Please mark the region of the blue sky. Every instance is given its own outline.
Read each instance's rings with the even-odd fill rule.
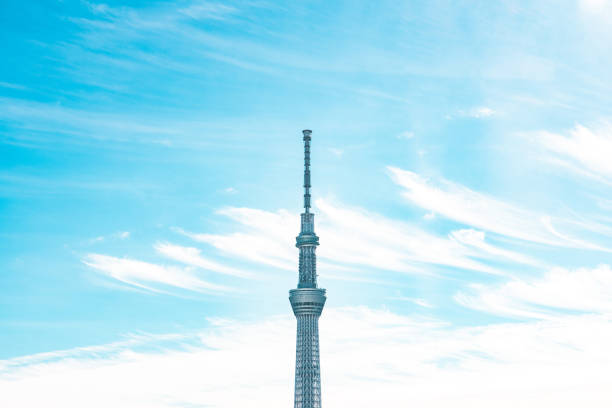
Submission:
[[[41,398],[66,406],[89,404],[138,407],[236,406],[247,401],[273,406],[291,404],[294,324],[286,294],[296,283],[302,163],[301,129],[313,129],[312,169],[321,286],[329,291],[321,329],[324,399],[338,406],[350,392],[353,406],[369,406],[374,395],[386,395],[388,405],[440,406],[450,399],[460,406],[488,406],[502,396],[514,406],[536,401],[543,405],[572,406],[588,393],[592,406],[609,406],[610,398],[597,375],[610,361],[612,294],[612,121],[612,4],[606,0],[551,1],[305,2],[238,1],[114,2],[4,0],[0,6],[0,37],[3,45],[0,69],[0,274],[0,394],[14,406],[32,406]],[[65,384],[78,382],[81,392],[63,392]]]

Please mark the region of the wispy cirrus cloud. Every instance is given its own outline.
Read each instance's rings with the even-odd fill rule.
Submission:
[[[475,252],[445,237],[440,237],[407,223],[362,209],[338,205],[321,199],[316,201],[317,208],[320,212],[320,229],[326,245],[321,248],[320,255],[323,259],[350,264],[358,264],[372,268],[383,268],[403,272],[428,272],[419,265],[430,264],[449,266],[489,273],[498,273],[493,269],[472,259]]]
[[[224,208],[216,213],[226,216],[243,226],[246,230],[239,232],[224,234],[215,234],[186,232],[177,228],[176,231],[184,234],[199,242],[209,244],[223,253],[251,261],[287,270],[295,270],[295,252],[291,244],[296,234],[296,220],[300,217],[285,210],[274,212],[248,208]]]
[[[609,319],[599,316],[573,316],[554,321],[531,323],[498,324],[464,329],[450,328],[443,322],[398,315],[387,310],[362,307],[326,309],[321,319],[322,386],[326,403],[332,406],[370,407],[374,405],[401,406],[408,403],[428,407],[447,407],[450,400],[455,407],[489,407],[503,402],[502,406],[544,406],[575,407],[577,402],[587,402],[590,407],[608,407],[612,400],[606,386],[608,368],[612,360],[609,350],[612,333]],[[205,406],[216,407],[257,406],[282,407],[290,404],[292,397],[295,322],[292,316],[285,315],[254,322],[209,319],[211,327],[204,330],[166,335],[149,335],[113,344],[30,356],[0,362],[0,400],[14,408],[48,405],[70,408],[83,406],[100,407],[160,408]]]
[[[5,88],[17,90],[24,90],[28,89],[28,88],[22,85],[14,83],[4,82],[0,81],[0,88]]]
[[[130,232],[128,231],[119,231],[112,234],[105,236],[98,236],[89,240],[90,243],[96,243],[104,241],[108,239],[115,239],[124,240],[129,238],[130,236]]]
[[[193,19],[199,20],[204,19],[209,19],[218,20],[223,19],[229,15],[236,13],[238,11],[235,7],[226,5],[219,3],[208,2],[202,1],[204,2],[194,3],[184,8],[177,10],[181,13]]]
[[[29,131],[52,132],[59,132],[72,139],[87,132],[88,138],[120,141],[137,137],[148,140],[155,139],[161,136],[169,136],[181,134],[185,127],[178,129],[170,124],[158,122],[152,124],[149,118],[138,118],[133,115],[126,115],[119,113],[107,113],[95,112],[58,105],[18,99],[0,97],[0,118],[18,128]]]
[[[415,133],[411,131],[405,131],[396,135],[396,138],[406,140],[411,139],[415,137]]]
[[[603,17],[612,13],[612,3],[608,0],[579,0],[578,3],[580,10],[593,16]]]
[[[471,229],[454,230],[450,234],[451,238],[465,245],[476,248],[489,256],[490,258],[497,259],[501,258],[513,261],[518,263],[541,266],[541,262],[533,258],[518,252],[508,250],[492,245],[485,240],[486,234],[485,232]]]
[[[540,277],[528,279],[517,279],[495,286],[472,284],[470,291],[458,293],[454,298],[462,305],[489,313],[519,318],[556,319],[569,312],[573,313],[580,312],[607,314],[612,313],[612,269],[607,265],[601,265],[595,268],[581,268],[574,270],[555,268]]]
[[[188,247],[166,243],[157,243],[154,247],[157,252],[169,258],[184,264],[227,275],[245,278],[254,276],[250,272],[227,266],[212,260],[203,257],[199,249],[192,247]]]
[[[501,253],[513,261],[531,263],[529,259],[508,251],[496,250],[494,246],[485,243],[482,235],[479,245],[452,237],[440,237],[407,223],[361,209],[332,203],[319,198],[316,202],[316,224],[318,233],[323,237],[324,243],[317,252],[325,270],[340,270],[351,268],[373,270],[385,270],[412,273],[430,273],[427,265],[446,266],[495,274],[500,272],[473,258],[488,258]],[[238,232],[223,234],[194,233],[177,230],[199,242],[212,245],[224,254],[288,270],[295,270],[295,250],[292,243],[299,228],[297,221],[300,215],[283,210],[272,212],[249,208],[226,208],[217,212],[234,220],[242,228]]]
[[[464,109],[460,110],[454,115],[447,115],[446,119],[451,119],[455,116],[460,117],[480,119],[488,118],[498,113],[491,108],[484,106],[479,106],[481,107],[476,107],[468,109]]]
[[[426,210],[467,225],[502,235],[530,242],[556,246],[581,248],[606,251],[610,249],[595,243],[580,239],[558,230],[559,226],[578,226],[587,231],[598,230],[603,231],[607,228],[594,224],[590,225],[579,220],[555,218],[547,214],[540,213],[503,201],[484,193],[477,192],[459,184],[442,179],[436,183],[413,172],[393,167],[388,167],[391,177],[395,183],[404,188],[402,195],[410,202]]]
[[[154,292],[165,293],[172,289],[181,289],[209,293],[225,293],[235,291],[232,287],[207,282],[198,277],[196,271],[192,268],[182,268],[174,266],[165,266],[127,258],[119,258],[111,256],[92,253],[87,255],[83,260],[84,264],[110,278],[114,279],[130,286],[139,288]]]
[[[612,128],[609,124],[595,129],[577,125],[565,135],[557,133],[541,131],[533,133],[531,138],[533,142],[543,147],[549,156],[545,158],[578,174],[612,183]]]

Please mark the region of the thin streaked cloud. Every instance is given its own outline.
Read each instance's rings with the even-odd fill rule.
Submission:
[[[612,124],[593,129],[578,124],[565,134],[546,132],[536,132],[532,138],[533,142],[544,148],[553,157],[549,162],[557,163],[561,166],[572,170],[578,174],[594,178],[601,177],[610,184],[612,180],[612,143]]]
[[[556,319],[568,312],[575,313],[590,313],[609,314],[612,310],[612,271],[609,265],[603,264],[594,268],[580,268],[573,270],[558,267],[550,270],[542,276],[529,279],[514,279],[496,286],[472,284],[470,290],[458,293],[454,298],[462,305],[488,313],[518,318],[547,319]]]
[[[173,289],[182,289],[207,293],[224,293],[236,291],[235,289],[227,286],[211,283],[199,278],[196,270],[182,267],[160,265],[128,258],[121,258],[105,255],[92,253],[87,255],[83,260],[84,264],[96,271],[125,284],[157,293],[168,293]]]
[[[188,247],[166,243],[157,243],[154,247],[157,252],[175,261],[188,265],[219,273],[239,277],[246,278],[253,277],[253,274],[247,271],[227,266],[206,258],[201,255],[201,251],[199,249],[192,247]]]
[[[495,246],[485,243],[483,235],[479,245],[456,238],[439,237],[406,223],[360,209],[319,199],[316,203],[317,217],[316,222],[318,234],[326,238],[318,253],[320,260],[347,266],[351,265],[369,269],[379,269],[399,272],[431,274],[426,264],[447,266],[493,274],[500,274],[498,270],[471,258],[488,258],[495,253]],[[295,252],[292,244],[296,233],[296,221],[300,216],[280,209],[277,213],[248,208],[228,208],[217,212],[236,222],[243,229],[229,234],[210,234],[179,231],[199,242],[211,245],[224,254],[288,270],[295,270]],[[529,259],[508,251],[498,250],[511,260],[532,263]]]
[[[546,213],[539,213],[521,206],[506,202],[489,195],[472,190],[462,185],[442,179],[434,181],[423,177],[417,173],[393,167],[387,167],[394,182],[405,189],[402,194],[409,202],[422,208],[461,223],[498,234],[526,241],[549,245],[582,248],[609,252],[610,249],[598,243],[586,241],[578,237],[571,236],[559,229],[569,226],[573,227],[578,226],[587,232],[605,229],[605,226],[599,226],[593,223],[585,223],[581,220],[573,219],[556,218]]]

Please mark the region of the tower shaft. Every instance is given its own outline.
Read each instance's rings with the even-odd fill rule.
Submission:
[[[296,239],[296,245],[299,249],[299,275],[298,288],[290,291],[289,299],[297,321],[295,388],[294,408],[321,408],[320,364],[319,350],[318,320],[326,301],[325,289],[317,288],[316,259],[316,248],[319,244],[319,240],[314,231],[314,214],[310,213],[310,150],[311,130],[304,130],[304,211],[301,215],[301,230]]]

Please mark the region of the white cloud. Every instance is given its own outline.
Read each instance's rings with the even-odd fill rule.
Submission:
[[[472,109],[464,113],[468,116],[476,118],[484,118],[492,116],[496,113],[493,109],[486,107],[478,107]]]
[[[203,257],[199,249],[192,247],[187,247],[166,243],[157,243],[154,247],[156,251],[172,259],[185,264],[201,268],[218,273],[245,278],[254,276],[251,273],[224,265]]]
[[[344,153],[344,150],[339,148],[329,148],[328,150],[337,157],[342,157]]]
[[[401,221],[391,219],[361,209],[332,204],[326,200],[319,199],[315,203],[317,212],[315,223],[322,245],[316,253],[325,264],[325,271],[364,266],[371,270],[387,270],[414,273],[429,273],[423,263],[449,266],[489,273],[499,272],[470,258],[483,254],[472,246],[465,246],[456,240],[438,237]],[[184,233],[198,241],[211,244],[224,253],[248,260],[289,270],[295,270],[296,252],[293,242],[299,230],[299,215],[282,210],[275,212],[246,208],[228,208],[218,212],[229,217],[241,225],[242,231],[229,234],[206,234]]]
[[[401,316],[388,311],[357,307],[325,310],[321,318],[321,357],[323,403],[329,406],[369,407],[374,406],[399,407],[409,405],[424,407],[527,407],[538,406],[573,407],[581,405],[597,408],[612,405],[608,376],[612,355],[609,345],[612,340],[611,321],[603,316],[569,316],[557,321],[505,324],[471,328],[450,328],[441,323]],[[0,361],[0,400],[4,406],[16,408],[37,406],[143,408],[197,407],[285,407],[292,404],[295,336],[295,321],[290,315],[250,323],[213,319],[211,328],[189,334],[151,336],[88,350],[79,349]]]
[[[534,133],[532,139],[547,150],[549,154],[553,154],[553,160],[557,160],[560,165],[579,173],[594,176],[600,176],[612,180],[612,126],[610,125],[595,130],[579,125],[574,128],[567,135],[563,135],[544,131]]]
[[[90,239],[89,242],[90,244],[94,244],[105,241],[109,238],[114,239],[119,239],[124,240],[130,237],[130,231],[121,231],[105,236],[100,236]]]
[[[582,11],[590,14],[595,14],[603,12],[610,9],[612,6],[612,2],[609,0],[578,0],[579,6]]]
[[[178,12],[196,20],[207,19],[222,20],[238,11],[233,7],[217,3],[207,2],[203,2],[195,2],[187,7],[178,10]]]
[[[465,117],[479,119],[490,117],[498,113],[489,107],[482,106],[480,107],[475,107],[470,109],[464,110],[459,110],[456,115],[449,114],[445,115],[445,119],[449,120],[455,117]]]
[[[529,280],[522,280],[516,279],[498,286],[472,285],[472,294],[460,293],[455,297],[458,302],[467,307],[505,316],[535,318],[557,318],[568,310],[576,312],[584,312],[608,314],[612,313],[612,271],[608,265],[602,265],[593,269],[585,268],[574,270],[555,268],[542,277]]]
[[[403,196],[414,204],[423,208],[464,224],[503,235],[527,241],[551,245],[570,247],[595,249],[608,251],[608,249],[561,233],[555,228],[555,224],[578,226],[593,230],[599,227],[595,225],[591,226],[572,220],[553,218],[546,214],[540,214],[497,199],[488,195],[471,190],[464,186],[442,179],[437,185],[415,173],[397,168],[388,167],[392,178],[396,183],[404,188]]]
[[[116,235],[119,239],[126,239],[130,237],[130,232],[128,231],[119,231],[121,232],[117,232]]]
[[[0,81],[0,87],[19,90],[26,90],[27,88],[21,85],[12,83],[4,82]]]
[[[178,134],[177,127],[168,125],[145,123],[146,119],[132,117],[131,123],[127,116],[119,114],[106,114],[98,112],[87,112],[58,105],[53,105],[18,99],[6,98],[0,98],[0,105],[2,109],[0,113],[0,118],[11,121],[28,130],[61,131],[71,136],[90,129],[92,138],[111,133],[150,135],[166,135],[171,136]],[[66,125],[62,130],[61,122]]]
[[[491,273],[496,273],[492,269],[469,258],[474,253],[446,238],[441,238],[401,221],[388,218],[359,208],[352,208],[340,205],[335,205],[325,200],[320,199],[316,201],[316,206],[319,211],[319,229],[325,240],[319,251],[321,258],[349,264],[358,264],[377,269],[379,268],[405,272],[419,272],[418,263],[426,263],[451,266]]]
[[[436,216],[434,212],[428,212],[422,217],[426,220],[431,220],[435,219]]]
[[[397,138],[400,139],[409,139],[414,138],[415,135],[414,132],[410,131],[405,131],[397,135]]]
[[[217,213],[229,217],[243,226],[246,231],[228,234],[216,234],[194,233],[185,232],[179,229],[176,231],[181,232],[197,241],[212,245],[223,253],[228,254],[255,262],[293,271],[295,267],[295,252],[291,244],[297,234],[299,216],[291,214],[284,210],[280,210],[276,213],[250,208],[225,208]]]
[[[465,245],[474,247],[494,258],[504,258],[519,263],[534,265],[541,265],[540,262],[532,258],[517,252],[507,250],[491,245],[485,241],[485,232],[471,229],[464,229],[460,230],[451,231],[450,237],[455,240]]]
[[[392,300],[396,300],[401,301],[410,302],[422,307],[427,308],[433,308],[434,306],[426,300],[425,299],[417,298],[402,296],[397,296],[395,297],[391,297],[388,299]]]
[[[88,254],[83,261],[83,263],[109,277],[132,286],[156,292],[165,292],[170,288],[178,288],[201,292],[213,293],[218,292],[230,292],[234,290],[232,288],[207,282],[197,277],[193,270],[188,268],[180,268],[173,266],[164,266],[126,258],[118,258],[110,256],[98,254]]]

